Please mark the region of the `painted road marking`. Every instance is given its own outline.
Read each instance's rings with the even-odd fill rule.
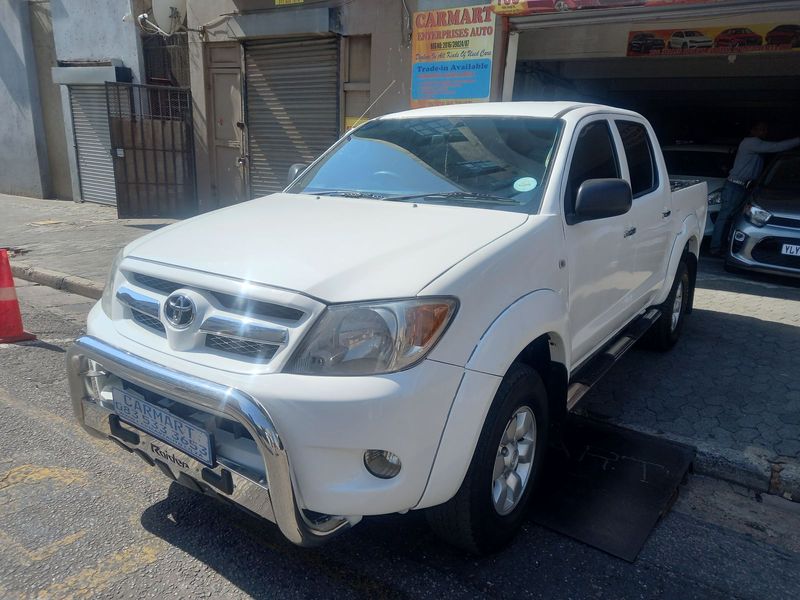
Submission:
[[[0,491],[22,483],[36,483],[48,480],[55,481],[67,485],[78,483],[82,483],[86,481],[87,475],[83,470],[55,467],[43,467],[32,465],[21,465],[8,471],[0,476]]]
[[[5,550],[11,550],[16,559],[23,559],[24,564],[29,564],[47,559],[56,554],[59,550],[72,544],[83,538],[88,533],[84,530],[73,533],[35,550],[29,550],[6,533],[0,530],[0,542]]]
[[[130,547],[105,558],[92,567],[86,568],[78,573],[52,585],[38,593],[37,597],[42,599],[53,598],[76,598],[93,596],[111,585],[118,580],[156,561],[159,554],[159,548],[154,544],[145,544],[140,546]]]

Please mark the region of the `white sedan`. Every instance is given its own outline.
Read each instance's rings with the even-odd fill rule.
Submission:
[[[701,32],[693,30],[681,30],[673,33],[668,42],[668,48],[674,49],[712,48],[713,44],[713,40]]]

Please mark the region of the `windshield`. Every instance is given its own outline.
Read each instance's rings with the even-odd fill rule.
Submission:
[[[796,191],[800,192],[800,155],[795,155],[778,158],[769,169],[764,179],[763,187],[771,190],[792,191]]]
[[[411,200],[533,213],[538,211],[546,179],[562,125],[560,120],[523,117],[468,116],[386,119],[372,121],[345,136],[331,152],[306,172],[288,188],[287,192],[323,195],[357,195],[378,200]]]
[[[715,178],[726,178],[732,165],[733,156],[731,152],[721,152],[689,150],[664,150],[663,154],[669,175],[674,176],[680,175],[685,176]]]

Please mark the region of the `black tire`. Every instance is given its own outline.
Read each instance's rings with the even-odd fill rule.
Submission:
[[[649,348],[660,351],[668,351],[677,343],[684,325],[689,299],[691,295],[691,282],[686,262],[682,259],[678,266],[674,282],[670,292],[666,300],[660,307],[662,314],[658,320],[650,329],[643,340]],[[681,287],[681,304],[679,309],[677,323],[673,326],[673,315],[676,297]]]
[[[427,519],[434,532],[445,541],[471,554],[481,555],[500,550],[511,541],[520,528],[526,513],[526,508],[540,474],[545,455],[549,427],[547,393],[541,378],[535,370],[526,365],[514,363],[505,376],[497,392],[486,419],[469,468],[462,484],[455,496],[444,504],[430,508],[426,512]],[[493,471],[503,435],[512,417],[521,407],[529,407],[535,418],[536,435],[533,456],[526,486],[515,507],[507,514],[501,515],[495,507],[492,494],[493,486]]]

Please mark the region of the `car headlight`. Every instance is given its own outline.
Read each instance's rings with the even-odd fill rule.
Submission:
[[[717,205],[721,204],[722,198],[722,194],[721,190],[717,190],[708,194],[707,201],[709,206],[713,205]]]
[[[744,216],[749,222],[758,227],[763,227],[768,221],[771,218],[772,214],[754,204],[746,204],[744,211]]]
[[[112,303],[115,292],[114,286],[116,275],[123,257],[123,250],[120,250],[117,254],[112,263],[106,279],[105,285],[101,299],[101,307],[104,313],[111,319]]]
[[[289,363],[286,371],[298,374],[328,376],[358,376],[390,373],[408,368],[420,361],[429,353],[451,322],[458,306],[457,299],[444,297],[367,302],[330,306],[308,334]]]

